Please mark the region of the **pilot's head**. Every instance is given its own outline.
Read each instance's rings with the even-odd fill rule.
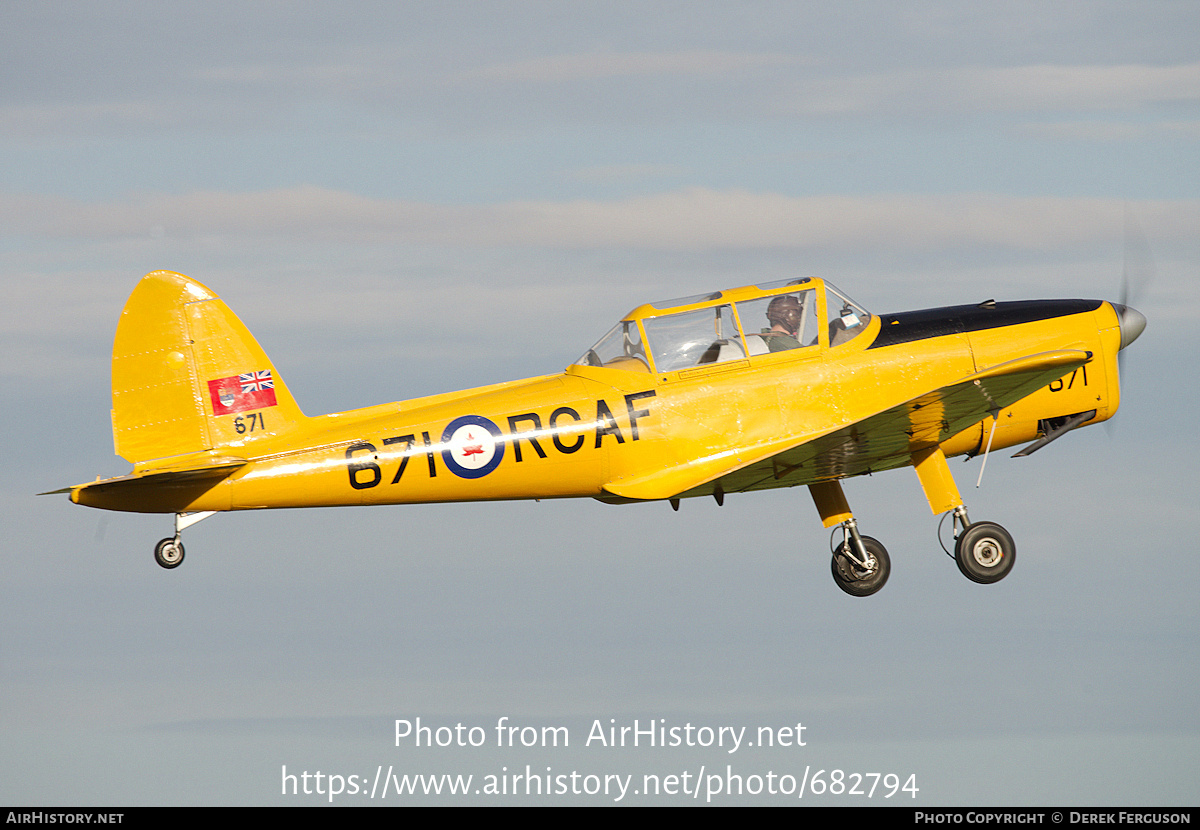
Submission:
[[[801,303],[792,295],[783,295],[774,298],[769,304],[766,315],[770,323],[780,326],[793,336],[797,334],[801,316]]]

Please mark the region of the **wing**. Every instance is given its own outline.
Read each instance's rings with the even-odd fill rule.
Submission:
[[[695,496],[792,486],[885,470],[910,464],[912,452],[941,442],[985,418],[990,413],[1004,408],[1092,359],[1090,351],[1064,350],[1035,354],[1000,364],[950,385],[934,389],[849,424],[834,426],[826,430],[787,438],[754,447],[739,447],[675,468],[614,482],[603,488],[618,499],[645,500]]]

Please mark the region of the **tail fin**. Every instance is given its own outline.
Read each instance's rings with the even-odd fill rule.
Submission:
[[[113,428],[115,452],[136,466],[185,454],[251,455],[234,449],[273,439],[306,419],[272,364],[248,330],[221,299],[198,281],[166,270],[147,274],[137,285],[124,307],[116,332],[112,360]]]

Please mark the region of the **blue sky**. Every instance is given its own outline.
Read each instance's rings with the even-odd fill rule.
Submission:
[[[731,762],[748,772],[816,767],[917,774],[920,804],[1193,804],[1197,771],[1195,559],[1195,325],[1200,318],[1200,8],[1191,2],[847,3],[811,8],[792,3],[8,3],[0,11],[0,262],[5,444],[0,655],[0,801],[45,804],[303,804],[279,795],[281,767],[361,774],[392,763],[411,772],[488,772],[507,765],[661,774],[725,763],[719,752],[426,750],[392,745],[394,719],[490,725],[503,715],[584,735],[593,719],[808,726],[809,746],[791,753],[744,750]],[[307,413],[322,413],[560,370],[640,302],[807,274],[823,275],[876,313],[998,298],[1117,297],[1127,257],[1149,328],[1128,355],[1122,410],[1113,428],[1083,430],[1028,459],[993,458],[977,491],[978,462],[954,466],[974,517],[1005,523],[1020,546],[1014,574],[994,587],[971,585],[943,555],[914,474],[902,470],[846,484],[860,522],[892,551],[892,581],[870,600],[846,598],[830,582],[826,536],[803,489],[667,507],[562,502],[245,513],[215,517],[187,532],[188,562],[168,574],[150,557],[170,518],[98,513],[34,493],[129,469],[111,450],[108,362],[119,309],[141,274],[164,267],[189,274],[218,292],[253,330]],[[1127,209],[1153,253],[1123,242]]]

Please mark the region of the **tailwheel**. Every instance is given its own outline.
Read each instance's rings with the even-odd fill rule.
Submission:
[[[156,562],[165,569],[175,569],[184,562],[185,553],[184,546],[178,537],[168,537],[163,539],[156,545],[154,553]]]
[[[846,546],[854,544],[850,535],[834,550],[831,564],[833,578],[838,587],[850,595],[860,597],[872,595],[882,589],[890,574],[890,558],[884,546],[875,539],[868,536],[859,537],[867,554],[865,563],[859,563],[860,556],[851,556]]]
[[[1016,546],[1009,533],[1000,525],[989,522],[978,522],[969,525],[958,537],[955,547],[955,560],[961,572],[969,579],[977,583],[988,584],[996,582],[1008,575],[1015,563]]]
[[[194,511],[175,514],[175,536],[162,539],[156,546],[154,555],[156,562],[165,569],[173,569],[182,564],[186,553],[180,536],[183,530],[215,514],[216,511]]]

